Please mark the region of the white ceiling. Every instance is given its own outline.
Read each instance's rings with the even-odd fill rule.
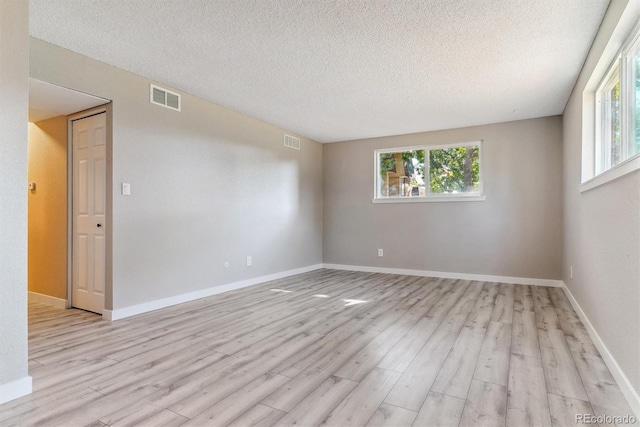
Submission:
[[[30,0],[30,31],[33,36],[165,84],[321,142],[329,142],[468,126],[561,114],[606,9],[608,0],[134,0]]]
[[[104,99],[30,78],[29,81],[29,121],[34,123],[43,120],[63,115],[65,116],[97,106],[105,104],[110,101]]]

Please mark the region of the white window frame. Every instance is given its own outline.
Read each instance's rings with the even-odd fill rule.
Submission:
[[[640,169],[640,152],[630,156],[629,149],[635,138],[633,122],[633,108],[630,103],[634,100],[633,54],[640,46],[640,3],[629,2],[595,66],[582,94],[582,168],[580,192],[585,192]],[[606,89],[612,87],[613,77],[617,70],[620,81],[620,116],[621,160],[617,165],[611,165],[610,150],[605,134],[607,130],[603,94]]]
[[[408,146],[378,149],[374,150],[374,158],[373,203],[407,203],[440,202],[483,201],[487,199],[484,194],[483,179],[483,140],[472,141],[433,145]],[[430,186],[429,179],[430,175],[429,164],[429,151],[452,148],[467,147],[473,146],[478,146],[479,180],[478,187],[478,191],[474,192],[454,193],[430,193]],[[379,155],[387,153],[396,153],[408,151],[418,151],[421,150],[425,151],[425,196],[421,196],[407,197],[403,196],[389,197],[383,197],[380,193],[380,168]]]

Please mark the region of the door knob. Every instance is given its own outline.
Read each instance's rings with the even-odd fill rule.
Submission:
[[[102,224],[98,223],[97,226],[97,228],[101,228],[102,226]]]

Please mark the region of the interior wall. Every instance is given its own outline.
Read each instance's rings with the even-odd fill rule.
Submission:
[[[60,116],[34,123],[29,123],[28,142],[28,182],[36,182],[36,189],[28,192],[28,286],[29,291],[67,300],[67,120],[66,116]]]
[[[563,130],[564,150],[564,268],[563,279],[597,332],[636,390],[640,393],[640,331],[637,327],[640,323],[640,173],[636,171],[619,179],[582,193],[578,190],[581,182],[582,136],[582,93],[628,1],[612,1],[581,74],[565,109]],[[573,279],[569,273],[569,266],[573,266]]]
[[[26,257],[27,162],[28,73],[28,1],[0,0],[0,62],[0,112],[0,133],[2,140],[0,144],[0,225],[0,247],[0,344],[0,402],[30,392],[30,381],[27,368],[27,275]]]
[[[301,138],[301,151],[283,147],[284,130],[187,94],[182,94],[182,112],[177,112],[149,103],[149,80],[36,39],[31,39],[30,77],[112,100],[113,136],[113,253],[113,306],[106,309],[116,309],[274,273],[320,264],[322,259],[322,145],[307,138]],[[122,196],[120,192],[122,182],[131,183],[131,196]],[[246,256],[253,256],[253,267],[246,267]]]
[[[561,140],[562,118],[558,116],[457,129],[328,144],[324,145],[324,262],[338,264],[545,279],[560,279],[562,250],[562,149]],[[486,201],[372,204],[374,186],[374,149],[465,142],[483,140],[483,158],[482,171]],[[377,257],[377,248],[384,248],[384,257]]]

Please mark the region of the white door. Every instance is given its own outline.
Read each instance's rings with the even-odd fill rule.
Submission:
[[[72,291],[72,306],[102,314],[104,306],[105,276],[105,217],[106,163],[106,112],[72,122],[73,172],[73,237],[72,258],[73,270]]]

